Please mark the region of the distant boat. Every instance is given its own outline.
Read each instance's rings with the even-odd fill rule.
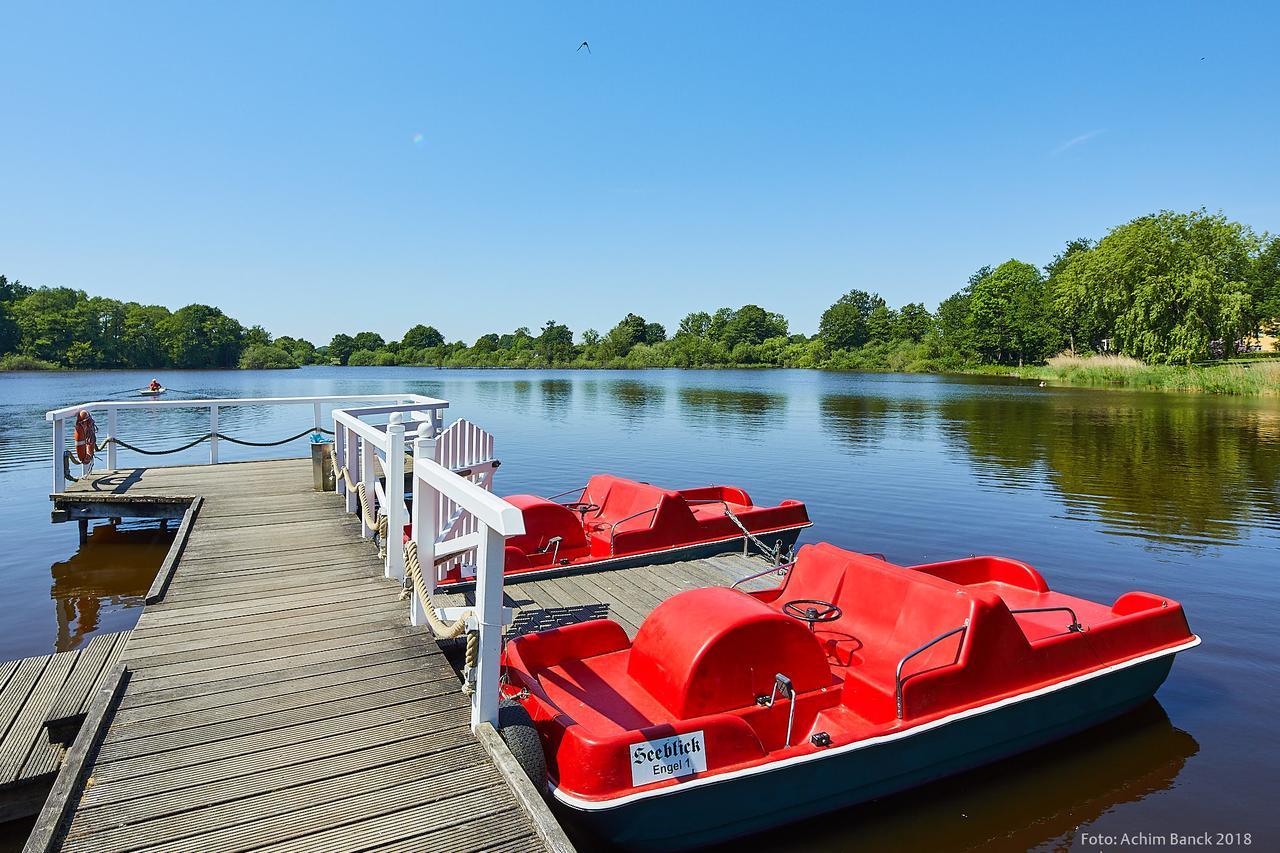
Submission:
[[[148,388],[138,391],[138,396],[151,397],[156,397],[164,394],[168,389],[161,387],[154,390]]]

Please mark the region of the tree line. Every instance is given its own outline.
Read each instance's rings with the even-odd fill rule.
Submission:
[[[194,304],[176,310],[98,297],[68,288],[31,288],[0,276],[0,353],[9,367],[56,366],[75,368],[274,368],[320,363],[358,366],[694,368],[736,366],[942,371],[984,364],[1032,364],[1065,350],[1083,354],[1113,351],[1152,363],[1191,363],[1232,354],[1245,341],[1280,322],[1280,239],[1201,209],[1190,213],[1160,212],[1118,226],[1099,240],[1075,239],[1042,268],[1016,258],[977,270],[963,288],[931,311],[919,301],[893,308],[876,292],[852,289],[822,313],[816,335],[793,334],[784,315],[753,304],[688,313],[673,331],[631,312],[605,333],[590,328],[576,336],[566,325],[550,319],[540,329],[484,334],[473,342],[449,341],[433,326],[418,323],[396,341],[370,331],[336,335],[324,346],[289,336],[272,337],[262,326],[246,327],[213,306]]]

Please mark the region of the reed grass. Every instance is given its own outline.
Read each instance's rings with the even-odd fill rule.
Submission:
[[[1045,366],[1016,368],[1006,371],[1021,377],[1083,385],[1117,386],[1152,390],[1244,396],[1280,395],[1280,364],[1273,361],[1242,362],[1205,366],[1149,365],[1137,359],[1116,355],[1078,356],[1065,353],[1049,359]]]

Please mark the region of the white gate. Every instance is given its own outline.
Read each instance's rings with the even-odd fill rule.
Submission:
[[[492,492],[494,475],[500,463],[494,456],[494,436],[464,419],[460,419],[443,431],[436,440],[434,462],[487,491]],[[478,551],[474,545],[451,553],[445,543],[468,536],[468,543],[475,543],[479,529],[477,520],[450,497],[438,492],[435,518],[439,520],[440,529],[436,537],[437,549],[436,580],[441,579],[454,565],[461,565],[463,577],[474,577]]]

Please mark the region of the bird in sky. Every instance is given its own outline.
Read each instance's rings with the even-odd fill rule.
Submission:
[[[587,41],[583,41],[579,46],[575,52],[580,52],[583,47],[587,49],[589,54],[592,52]]]

